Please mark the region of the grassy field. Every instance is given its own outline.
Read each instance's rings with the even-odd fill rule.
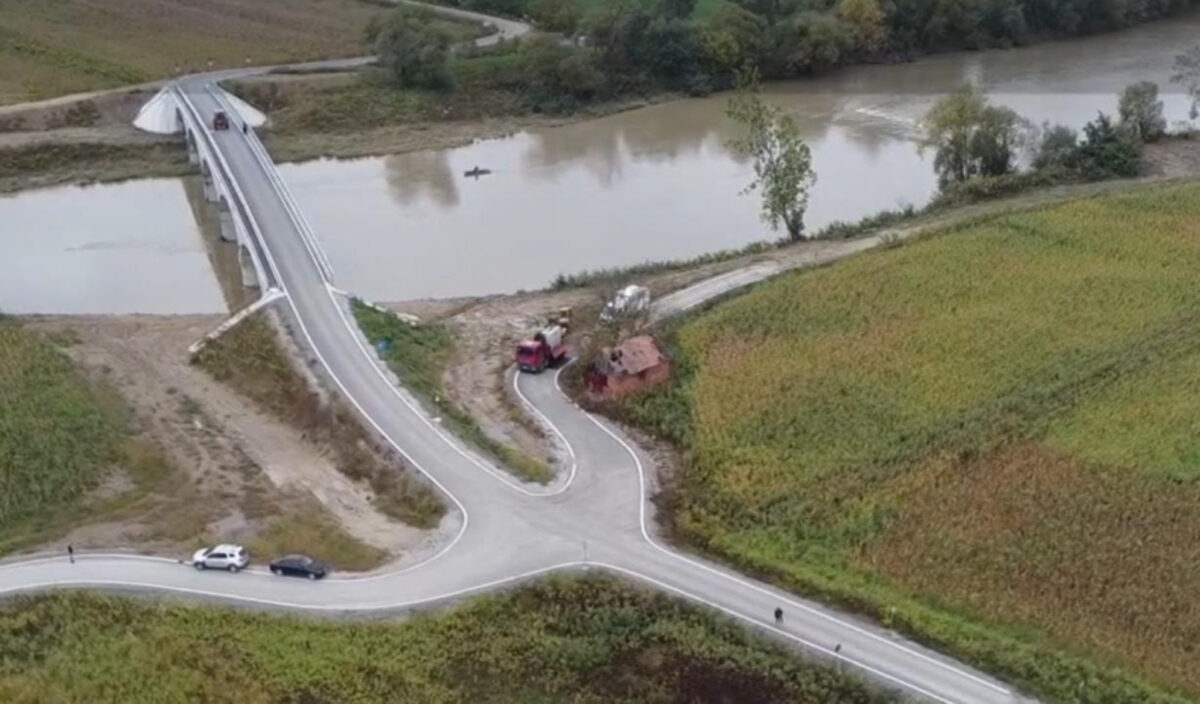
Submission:
[[[554,470],[544,462],[494,440],[485,433],[468,413],[446,397],[442,385],[442,376],[454,353],[454,341],[450,332],[439,324],[408,325],[395,316],[355,301],[353,307],[357,322],[370,342],[376,345],[382,343],[386,346],[380,354],[407,388],[435,406],[457,436],[470,442],[491,455],[519,478],[544,484],[554,478]]]
[[[85,184],[157,176],[179,176],[195,170],[188,162],[186,150],[174,143],[120,145],[96,143],[46,143],[0,150],[0,194],[33,188],[46,187],[68,183]]]
[[[421,616],[404,623],[343,624],[229,611],[225,609],[144,603],[124,598],[69,594],[23,599],[0,611],[0,700],[7,702],[248,702],[710,702],[824,704],[873,704],[896,700],[844,674],[805,663],[795,655],[693,607],[600,578],[574,579],[550,579],[507,595],[475,599],[459,609]]]
[[[149,0],[5,0],[0,12],[0,105],[140,82],[207,69],[211,60],[216,68],[245,65],[248,61],[259,64],[365,54],[363,31],[370,18],[386,10],[378,6],[353,0]]]
[[[1186,185],[1136,191],[988,219],[898,248],[870,253],[822,270],[783,276],[679,325],[671,337],[682,374],[672,389],[634,401],[621,412],[681,444],[690,463],[671,490],[670,511],[682,538],[798,587],[850,603],[1061,701],[1172,701],[1171,692],[1200,693],[1196,646],[1200,617],[1193,591],[1200,582],[1200,485],[1197,481],[1200,349],[1200,185]]]
[[[127,436],[124,409],[111,393],[94,387],[74,369],[70,360],[47,339],[23,329],[17,324],[0,318],[0,415],[0,525],[9,525],[19,520],[73,503],[94,486],[122,457]]]
[[[366,435],[356,417],[337,401],[323,401],[293,367],[280,346],[270,325],[261,312],[252,316],[202,350],[195,361],[216,379],[228,385],[269,413],[303,430],[312,442],[330,449],[340,470],[349,477],[368,482],[374,491],[376,507],[388,515],[418,527],[431,528],[437,525],[445,509],[438,496],[427,486],[393,464],[385,461],[369,448]]]

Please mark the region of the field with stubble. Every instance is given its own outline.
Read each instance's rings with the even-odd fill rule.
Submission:
[[[676,441],[690,464],[675,479],[668,503],[678,534],[693,544],[794,587],[847,603],[1034,690],[1050,701],[1189,701],[1200,689],[1200,470],[1200,187],[1192,184],[1144,189],[990,218],[812,272],[785,275],[678,325],[671,342],[682,374],[673,387],[636,400],[622,410],[625,416]]]
[[[143,82],[208,69],[210,60],[214,68],[337,57],[366,54],[363,31],[370,18],[386,9],[356,0],[121,0],[6,0],[0,7],[0,105]]]

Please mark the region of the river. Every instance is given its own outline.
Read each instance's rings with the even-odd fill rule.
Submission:
[[[760,221],[758,195],[741,193],[751,180],[750,164],[726,148],[732,126],[723,114],[727,95],[676,101],[560,127],[534,130],[454,149],[346,161],[320,160],[280,168],[330,256],[338,286],[378,301],[472,295],[542,288],[558,273],[686,257],[778,237]],[[930,155],[918,149],[918,122],[935,98],[970,80],[1035,124],[1053,120],[1079,128],[1099,111],[1115,112],[1117,92],[1130,83],[1148,79],[1162,86],[1169,120],[1185,120],[1188,102],[1169,81],[1173,58],[1200,40],[1199,13],[1122,32],[1003,51],[947,54],[904,64],[847,68],[821,78],[768,85],[766,94],[798,117],[818,175],[806,220],[810,232],[835,221],[852,221],[883,209],[923,204],[937,191]],[[10,256],[0,260],[0,310],[51,312],[191,311],[211,305],[215,283],[196,281],[191,267],[204,258],[194,227],[179,208],[138,189],[165,189],[157,180],[90,189],[59,189],[0,198],[1,238],[19,239],[20,263]],[[124,248],[124,256],[81,256],[74,247],[91,242]],[[474,180],[463,175],[476,165],[493,172]],[[165,294],[161,288],[193,287],[193,294]],[[131,292],[130,275],[142,280]],[[193,252],[189,258],[170,246]]]

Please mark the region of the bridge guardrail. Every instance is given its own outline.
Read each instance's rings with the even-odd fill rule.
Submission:
[[[249,207],[248,202],[222,152],[218,149],[205,121],[185,91],[176,82],[171,87],[187,115],[195,125],[195,129],[203,138],[217,163],[216,167],[221,170],[229,186],[233,190],[235,203],[250,234],[254,245],[251,249],[251,256],[259,282],[266,281],[268,285],[264,290],[275,289],[283,289],[278,269],[262,235],[261,230]]]
[[[279,173],[277,167],[256,133],[251,131],[246,134],[246,139],[259,164],[281,200],[297,228],[324,281],[330,284],[333,274],[332,267],[315,233]],[[233,107],[219,89],[209,83],[206,88],[216,101],[226,108],[227,114],[236,114]]]

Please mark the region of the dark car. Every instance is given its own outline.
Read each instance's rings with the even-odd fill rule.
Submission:
[[[328,571],[328,567],[323,563],[303,555],[290,555],[273,560],[270,564],[270,571],[276,575],[304,577],[315,579],[324,577]]]

